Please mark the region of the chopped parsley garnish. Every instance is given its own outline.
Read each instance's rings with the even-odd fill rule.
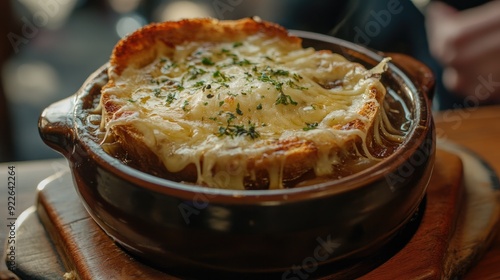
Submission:
[[[175,100],[176,100],[175,94],[174,93],[170,93],[167,95],[166,104],[169,105]]]
[[[248,128],[244,129],[246,128],[242,125],[243,126],[235,126],[236,128],[236,132],[234,133],[238,136],[242,135],[247,136],[248,136],[252,139],[255,139],[259,137],[260,135],[256,130],[254,125],[250,123],[249,124]]]
[[[214,77],[212,78],[215,78],[217,82],[225,82],[229,81],[229,78],[224,74],[218,70],[214,72],[212,76]]]
[[[291,104],[296,106],[298,103],[293,100],[289,95],[284,94],[283,89],[284,82],[280,81],[278,78],[284,77],[288,77],[290,72],[282,69],[273,70],[268,65],[264,70],[260,72],[260,75],[257,79],[261,81],[273,85],[279,93],[275,103],[276,105],[280,104],[285,105]],[[305,89],[295,84],[290,80],[286,81],[288,86],[298,89]],[[257,72],[257,69],[252,69],[256,72]]]
[[[188,70],[189,76],[189,80],[193,80],[199,77],[199,76],[204,74],[208,72],[203,69],[199,68],[198,68],[194,66],[189,66]]]
[[[229,112],[227,112],[228,120],[227,118],[227,123],[230,124],[235,118],[236,120],[236,117],[233,113]]]
[[[236,48],[241,46],[244,44],[241,42],[236,42],[234,43],[233,44],[233,48]]]
[[[153,90],[155,97],[159,97],[161,93],[161,89],[157,88]]]
[[[217,135],[220,137],[223,136],[229,136],[232,138],[236,136],[247,136],[252,139],[257,139],[260,135],[256,130],[255,125],[249,119],[247,127],[246,125],[233,124],[233,122],[237,117],[236,115],[230,112],[226,112],[227,119],[226,122],[226,126],[219,126]],[[242,114],[239,108],[239,103],[237,106],[237,114],[240,115]],[[218,118],[212,117],[209,119],[216,121]],[[221,115],[221,111],[219,115]]]
[[[176,68],[178,66],[177,63],[173,62],[169,63],[171,64],[166,64],[167,60],[164,60],[163,63],[165,63],[163,67],[162,66],[161,71],[164,75],[165,74],[172,68]]]
[[[243,113],[240,108],[240,104],[238,102],[237,104],[236,113],[239,115],[243,115]]]
[[[231,137],[240,136],[247,136],[251,138],[251,139],[255,139],[259,137],[260,135],[256,130],[255,125],[253,124],[249,121],[247,128],[243,125],[234,125],[228,124],[226,127],[220,126],[218,132],[218,136],[222,136],[226,135]]]
[[[314,123],[306,123],[306,127],[303,128],[304,131],[307,131],[315,129],[318,127],[318,123],[316,122]]]
[[[182,110],[186,112],[189,111],[188,104],[189,106],[189,102],[188,100],[184,100],[184,102],[181,108],[182,108]]]
[[[260,76],[259,75],[258,80],[263,81],[261,82],[265,82],[276,83],[276,81],[272,79],[271,78],[266,72],[262,72]]]
[[[198,88],[203,86],[205,82],[203,81],[200,81],[196,82],[193,86],[193,87]]]
[[[209,66],[211,66],[215,64],[211,59],[207,57],[203,57],[202,60],[202,64]]]
[[[218,132],[220,137],[221,136],[226,135],[230,135],[227,131],[227,127],[220,126]]]
[[[262,109],[262,105],[263,104],[259,103],[256,108],[257,110],[261,110]]]
[[[253,63],[246,59],[244,59],[240,61],[235,61],[234,64],[241,66],[243,66],[252,65]]]
[[[298,81],[304,78],[300,75],[296,73],[295,73],[291,76],[297,81]]]
[[[291,80],[289,80],[288,82],[287,80],[287,85],[291,88],[301,90],[306,90],[309,88],[301,86],[300,86],[295,83]]]
[[[251,74],[248,72],[244,72],[246,81],[251,81],[252,76],[253,78],[252,74]]]
[[[293,105],[297,105],[298,103],[293,100],[290,95],[287,95],[281,92],[280,93],[278,97],[275,102],[276,105],[280,104],[285,105],[291,104]]]
[[[284,70],[280,69],[276,70],[274,70],[271,72],[275,75],[280,76],[287,76],[289,75],[289,71]]]

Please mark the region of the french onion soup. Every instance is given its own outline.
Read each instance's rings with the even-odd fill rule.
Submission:
[[[164,178],[181,182],[216,188],[239,189],[275,189],[297,187],[345,177],[375,164],[393,153],[404,139],[409,119],[405,119],[404,106],[397,102],[397,94],[388,92],[379,79],[387,66],[388,57],[371,69],[350,61],[341,55],[330,51],[303,47],[301,39],[289,34],[283,27],[257,19],[223,21],[212,19],[196,19],[151,24],[122,39],[113,50],[108,70],[108,80],[96,98],[95,113],[102,117],[95,131],[96,138],[106,151],[137,169]]]

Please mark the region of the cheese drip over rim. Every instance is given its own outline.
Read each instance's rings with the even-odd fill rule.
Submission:
[[[256,180],[261,174],[252,168],[266,161],[269,189],[283,188],[283,170],[286,165],[289,153],[278,146],[285,141],[313,146],[316,159],[312,169],[318,177],[334,173],[334,165],[343,163],[339,156],[342,150],[351,149],[361,157],[378,160],[371,152],[366,143],[369,128],[373,126],[373,139],[378,143],[382,143],[381,135],[388,135],[397,141],[401,139],[399,132],[391,126],[379,101],[387,93],[379,80],[379,74],[385,70],[386,58],[376,67],[369,70],[334,53],[290,46],[278,39],[255,34],[240,42],[199,43],[191,42],[176,46],[158,54],[154,61],[141,68],[128,67],[117,77],[113,77],[114,87],[104,87],[102,93],[107,95],[120,109],[109,116],[103,109],[102,127],[108,135],[116,126],[131,126],[142,135],[144,143],[163,163],[168,171],[173,173],[180,172],[190,165],[194,165],[196,169],[196,184],[218,188],[245,189],[245,179]],[[366,103],[380,108],[374,118],[361,113]],[[361,143],[362,151],[358,151],[357,141]]]

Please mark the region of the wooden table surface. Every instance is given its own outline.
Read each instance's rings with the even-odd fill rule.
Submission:
[[[467,109],[441,112],[435,114],[436,132],[438,138],[452,141],[468,148],[476,153],[492,166],[496,173],[500,175],[500,106],[492,106],[488,107],[472,108]],[[0,230],[0,244],[4,244],[5,240],[8,235],[8,218],[7,201],[8,191],[7,187],[8,167],[14,165],[16,172],[16,206],[15,213],[16,217],[34,203],[36,187],[39,182],[46,177],[67,168],[65,161],[62,159],[27,162],[0,163],[0,180],[2,188],[0,190],[0,219],[1,223]],[[466,279],[500,279],[500,235],[498,235],[488,252],[481,260],[467,275]],[[0,265],[0,279],[9,279],[1,276],[7,275],[5,262],[1,260]]]

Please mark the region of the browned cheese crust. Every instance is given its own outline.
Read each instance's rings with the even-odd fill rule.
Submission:
[[[244,40],[247,36],[257,33],[263,33],[270,37],[277,37],[293,49],[301,48],[301,38],[289,35],[284,28],[272,23],[249,18],[235,21],[220,21],[213,19],[195,19],[151,24],[139,30],[119,41],[112,53],[109,70],[109,82],[103,89],[115,87],[115,78],[121,75],[127,67],[141,68],[153,62],[160,54],[168,56],[174,47],[188,42],[232,42]],[[279,164],[275,157],[269,156],[273,153],[285,153],[282,181],[290,181],[298,178],[313,169],[318,158],[318,149],[314,142],[302,139],[290,138],[286,139],[266,142],[270,146],[264,152],[246,158],[246,168],[254,172],[245,176],[245,188],[250,189],[265,189],[269,186],[268,170]],[[127,125],[112,126],[109,132],[121,145],[129,157],[139,169],[163,177],[181,181],[196,182],[197,173],[195,165],[191,164],[179,172],[168,172],[161,160],[145,143],[144,135],[133,126]],[[358,114],[370,120],[367,122],[356,119],[344,124],[339,124],[331,127],[340,130],[348,130],[355,129],[366,130],[373,125],[373,121],[380,107],[375,102],[371,101],[363,105]],[[122,110],[121,105],[115,102],[112,95],[103,94],[101,98],[104,120],[106,122],[135,112]],[[382,104],[385,93],[382,88],[372,87],[369,94]],[[214,172],[219,168],[231,172],[231,162],[223,166],[214,166]],[[332,145],[330,152],[334,153],[343,147]],[[345,145],[361,140],[353,136]],[[236,170],[241,167],[236,157],[234,166]]]

